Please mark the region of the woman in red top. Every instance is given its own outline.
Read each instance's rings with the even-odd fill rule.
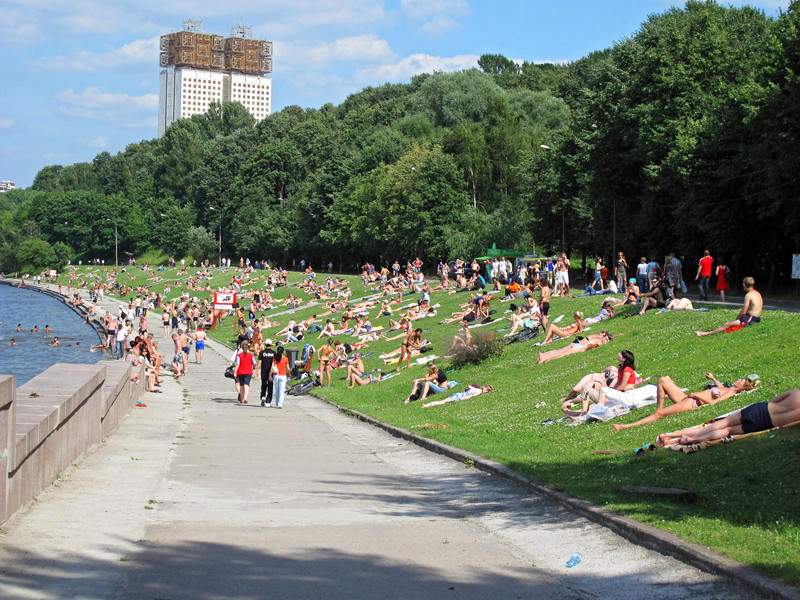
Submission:
[[[257,360],[255,356],[250,350],[249,346],[246,342],[241,345],[239,353],[235,356],[234,364],[237,366],[235,383],[239,398],[240,403],[247,403],[247,399],[251,380]]]
[[[622,350],[617,357],[620,365],[616,381],[612,387],[617,390],[625,392],[634,388],[636,383],[635,360],[633,353],[629,350]],[[580,412],[569,408],[570,404],[565,402],[562,406],[564,413],[573,418],[578,418],[587,413],[589,408],[590,403],[604,404],[607,399],[600,389],[604,386],[599,382],[595,382],[586,386],[581,393],[575,400],[575,402],[581,401],[582,405]]]
[[[278,346],[273,362],[271,376],[273,383],[273,392],[276,403],[276,408],[282,409],[285,395],[285,389],[288,376],[289,363],[288,359],[284,354],[284,346]]]

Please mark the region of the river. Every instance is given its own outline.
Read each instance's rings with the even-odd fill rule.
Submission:
[[[67,306],[52,297],[27,289],[0,284],[0,370],[0,374],[16,374],[18,387],[55,363],[72,363],[91,364],[111,357],[101,351],[90,352],[91,346],[99,343],[98,334]],[[55,347],[49,345],[56,335],[62,345]],[[48,324],[53,331],[48,334],[43,331]],[[39,332],[31,332],[38,324]],[[11,345],[12,337],[16,342],[16,346]],[[21,332],[15,331],[21,324]]]

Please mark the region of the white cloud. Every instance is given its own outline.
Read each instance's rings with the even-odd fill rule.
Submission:
[[[472,68],[477,66],[478,56],[473,54],[461,55],[450,57],[441,57],[424,54],[414,54],[393,63],[358,70],[355,75],[356,80],[364,83],[405,80],[416,74],[438,71],[452,71]]]
[[[462,27],[462,25],[457,21],[451,18],[443,16],[438,16],[422,25],[419,29],[420,32],[426,35],[434,37],[443,35],[452,30]]]
[[[156,116],[143,118],[142,113],[150,112],[154,116],[158,106],[158,94],[146,94],[139,96],[134,96],[122,93],[105,93],[94,87],[87,87],[83,92],[77,93],[71,88],[55,94],[55,98],[60,102],[58,110],[60,114],[94,120],[110,121],[128,127],[148,127],[156,122]]]
[[[84,51],[71,55],[43,58],[36,60],[33,64],[41,69],[65,71],[74,71],[95,72],[105,69],[114,69],[129,65],[134,65],[150,63],[156,66],[159,53],[159,37],[136,40],[107,52],[99,53]]]
[[[432,15],[441,14],[466,14],[469,10],[469,6],[465,0],[401,0],[401,6],[404,12],[413,18],[426,18]]]
[[[8,117],[0,117],[0,129],[6,129],[12,127],[14,124],[14,120]]]
[[[31,40],[41,36],[41,32],[38,26],[29,19],[23,11],[14,9],[6,8],[0,5],[0,45],[5,44],[14,44]]]
[[[380,38],[374,34],[365,34],[360,36],[340,38],[332,42],[319,41],[312,45],[307,44],[276,42],[275,47],[276,66],[280,67],[299,66],[309,66],[317,67],[330,65],[345,61],[388,61],[397,57],[386,40]]]
[[[106,137],[102,135],[99,135],[95,138],[87,140],[83,140],[83,142],[86,146],[94,148],[99,148],[104,149],[109,147],[109,143]]]

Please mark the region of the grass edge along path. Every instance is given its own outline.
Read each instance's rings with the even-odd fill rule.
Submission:
[[[622,316],[595,327],[624,335],[601,348],[538,366],[529,343],[510,345],[503,356],[448,374],[463,385],[493,383],[498,391],[469,401],[422,410],[418,403],[402,406],[412,378],[423,376],[424,367],[416,366],[387,381],[352,390],[344,389],[344,371],[334,371],[334,388],[314,391],[321,397],[386,422],[496,461],[538,483],[678,535],[796,585],[800,582],[800,493],[785,466],[797,463],[800,431],[787,430],[686,456],[664,451],[636,458],[630,450],[654,439],[657,433],[689,426],[798,385],[796,332],[800,330],[800,315],[770,311],[762,324],[738,332],[696,340],[693,329],[709,329],[733,317],[735,310],[709,305],[709,312],[649,314],[631,318],[632,307],[622,310]],[[560,416],[559,400],[580,377],[615,363],[617,353],[625,347],[636,353],[638,372],[654,381],[661,375],[669,375],[684,388],[701,389],[708,369],[725,382],[754,372],[760,374],[764,383],[753,394],[729,400],[721,405],[665,419],[654,424],[614,434],[608,423],[567,428],[559,423],[545,428],[540,422]],[[459,325],[436,325],[437,320],[448,315],[469,295],[434,292],[432,302],[442,304],[437,317],[418,322],[438,355],[444,354]],[[629,496],[618,489],[626,485],[666,485],[696,489],[701,500],[691,507]],[[553,299],[550,315],[565,314],[565,325],[573,311],[581,310],[588,316],[596,315],[603,296],[577,299]],[[400,346],[397,341],[370,343],[366,369],[384,368],[378,354]],[[473,331],[474,334],[503,335],[506,320]],[[229,321],[211,337],[229,343],[233,324]],[[648,407],[619,418],[619,422],[632,422],[654,410]],[[348,277],[355,298],[366,295],[358,277]],[[321,313],[322,307],[302,307],[294,314],[299,318]],[[622,454],[598,456],[590,453],[598,449],[624,450]],[[492,301],[500,317],[509,305]],[[416,296],[406,296],[395,311],[413,301]],[[278,288],[274,296],[284,297],[288,288]],[[439,429],[420,429],[431,423],[443,426]],[[306,340],[320,347],[315,333]],[[436,360],[438,366],[449,369],[447,361]],[[300,275],[292,272],[290,282],[299,281]],[[387,317],[372,322],[385,326]],[[303,341],[286,347],[303,347]]]

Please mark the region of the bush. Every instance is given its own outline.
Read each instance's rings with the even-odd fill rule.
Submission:
[[[478,364],[493,356],[500,356],[504,349],[503,338],[493,333],[482,335],[477,335],[473,336],[473,343],[468,346],[460,346],[453,354],[453,368],[458,369],[468,364]]]

